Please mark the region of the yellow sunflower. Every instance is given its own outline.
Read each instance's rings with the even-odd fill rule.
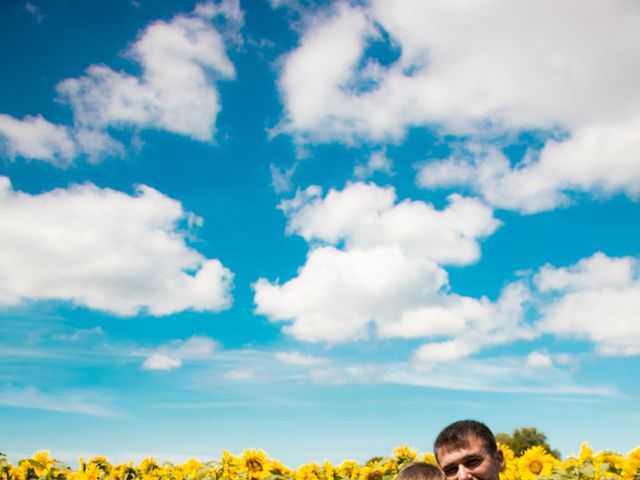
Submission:
[[[98,467],[95,463],[89,462],[84,471],[78,472],[81,475],[73,478],[76,480],[98,480],[102,479],[104,475],[104,471]]]
[[[503,452],[505,463],[503,470],[500,473],[500,480],[516,480],[518,476],[518,465],[515,459],[515,454],[513,450],[508,446],[497,441],[497,447]]]
[[[128,462],[130,463],[121,464],[113,467],[109,475],[109,480],[129,480],[133,478],[136,474],[135,469],[132,462]]]
[[[286,466],[277,460],[271,460],[271,471],[272,475],[276,475],[276,476],[289,478],[294,476],[294,472]]]
[[[201,465],[197,460],[191,459],[184,464],[174,466],[169,474],[174,477],[174,480],[194,479],[198,478]]]
[[[154,457],[148,457],[143,459],[138,468],[144,477],[145,476],[153,475],[155,471],[159,469],[160,467]],[[95,457],[88,463],[93,464],[100,466],[103,457]]]
[[[564,470],[573,469],[580,467],[583,463],[578,457],[572,456],[565,459],[560,463],[559,467]]]
[[[321,469],[319,465],[313,462],[303,465],[296,471],[295,476],[295,480],[320,480],[321,473]]]
[[[383,476],[382,472],[374,466],[370,465],[366,465],[360,469],[360,473],[359,478],[362,480],[382,480]]]
[[[266,459],[267,455],[263,450],[249,449],[244,451],[240,461],[240,468],[248,474],[249,478],[257,480],[262,480],[271,475],[271,462]]]
[[[333,465],[327,460],[325,458],[325,460],[322,467],[322,478],[325,480],[335,480],[337,476],[337,472]]]
[[[593,449],[589,446],[587,442],[583,442],[581,445],[580,455],[580,459],[583,463],[588,462],[592,462],[593,460]]]
[[[344,460],[338,468],[338,474],[341,479],[350,480],[356,480],[359,476],[360,466],[358,462],[351,460]]]
[[[4,478],[9,479],[14,478],[15,474],[15,470],[11,462],[7,461],[5,455],[0,452],[0,478]]]
[[[222,452],[221,466],[220,479],[225,480],[235,478],[237,475],[239,464],[239,460],[233,455],[227,451]]]
[[[26,480],[31,479],[38,476],[35,472],[34,468],[31,463],[25,460],[19,462],[17,469],[15,469],[15,480]]]
[[[640,476],[640,446],[631,451],[625,459],[623,465],[622,472],[622,476],[623,480],[633,480]]]
[[[526,450],[518,459],[518,469],[521,480],[535,480],[540,475],[550,475],[555,462],[555,458],[547,453],[543,447],[539,446],[533,446]]]
[[[604,475],[608,478],[620,479],[622,473],[625,459],[623,456],[617,453],[608,451],[601,451],[594,458],[594,467],[596,471],[600,473],[600,475]]]
[[[53,461],[53,460],[50,455],[50,451],[39,451],[34,454],[32,458],[37,462],[41,464],[43,469],[47,469],[52,465]]]
[[[433,464],[437,464],[437,461],[435,457],[436,456],[431,453],[426,453],[421,457],[421,461],[427,463]]]
[[[417,457],[417,450],[409,447],[407,443],[398,447],[393,450],[394,455],[398,461],[398,463],[410,462],[414,461]]]

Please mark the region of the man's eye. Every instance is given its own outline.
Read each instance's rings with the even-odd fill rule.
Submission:
[[[451,467],[446,467],[443,471],[444,475],[448,477],[454,477],[458,470],[456,466],[449,466]]]
[[[483,459],[479,457],[473,457],[475,458],[468,459],[465,463],[465,467],[470,468],[474,468],[478,466],[482,463]]]

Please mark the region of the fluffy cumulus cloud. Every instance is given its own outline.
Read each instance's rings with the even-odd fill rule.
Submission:
[[[424,202],[410,201],[397,202],[394,189],[354,182],[341,191],[331,190],[323,197],[318,187],[311,187],[280,205],[288,217],[288,231],[300,235],[312,245],[306,260],[295,278],[281,284],[261,279],[254,285],[256,310],[273,321],[286,321],[284,331],[300,340],[336,342],[366,338],[370,336],[410,338],[450,338],[450,346],[432,342],[425,345],[415,354],[424,363],[441,361],[443,348],[449,351],[449,360],[466,356],[482,347],[530,335],[529,329],[522,323],[520,311],[528,299],[526,290],[517,283],[506,288],[498,302],[450,294],[447,272],[442,268],[443,264],[466,265],[479,258],[479,240],[491,234],[499,226],[491,210],[476,200],[453,196],[446,208],[439,210]]]
[[[469,187],[480,195],[489,203],[496,207],[530,213],[548,210],[569,204],[572,192],[587,192],[599,197],[610,196],[621,191],[635,201],[640,197],[640,139],[636,133],[640,128],[640,115],[632,121],[582,127],[574,130],[569,138],[562,140],[549,140],[540,152],[530,151],[520,163],[514,166],[502,151],[494,146],[469,145],[466,152],[457,153],[446,159],[425,162],[419,167],[417,180],[419,185],[429,188],[436,187]]]
[[[78,155],[84,155],[94,161],[110,156],[122,156],[125,147],[106,132],[110,128],[158,129],[188,136],[199,141],[211,141],[215,133],[215,121],[221,107],[216,81],[235,78],[235,68],[226,54],[225,41],[241,41],[240,32],[244,19],[238,0],[198,3],[193,13],[179,15],[168,21],[156,21],[143,30],[136,41],[127,49],[126,56],[140,65],[140,74],[136,75],[114,70],[103,64],[90,65],[83,77],[62,80],[56,87],[60,98],[72,106],[74,117],[74,126],[53,125],[39,116],[19,120],[7,115],[0,115],[0,144],[11,157],[19,156],[46,161],[61,166],[66,166]],[[217,19],[221,20],[219,29],[215,27]]]
[[[448,339],[425,343],[414,352],[413,360],[429,369],[434,364],[459,360],[492,346],[512,342],[519,339],[531,339],[537,336],[536,330],[526,322],[526,314],[531,298],[531,292],[524,284],[516,282],[506,286],[496,302],[490,302],[486,298],[476,299],[450,294],[443,303],[445,308],[422,307],[413,312],[403,312],[401,320],[397,326],[398,335],[406,338],[415,337],[444,337]]]
[[[186,340],[175,340],[158,348],[152,353],[148,355],[143,363],[142,368],[149,370],[170,370],[178,368],[182,366],[184,360],[205,360],[211,358],[217,346],[217,342],[209,337],[199,336],[193,336]]]
[[[127,52],[130,57],[140,63],[141,75],[137,76],[115,71],[105,65],[93,65],[88,68],[85,77],[63,80],[57,87],[59,94],[71,103],[76,124],[90,130],[99,130],[110,126],[131,125],[143,128],[156,128],[186,135],[199,140],[211,140],[215,129],[215,120],[220,108],[219,95],[213,83],[213,78],[233,78],[235,69],[226,54],[223,38],[205,17],[197,15],[178,15],[170,21],[157,21],[146,28]],[[220,11],[212,5],[197,7],[196,12],[210,16]]]
[[[632,0],[596,1],[585,6],[580,0],[527,2],[493,1],[459,2],[408,0],[373,0],[365,5],[333,4],[304,28],[299,45],[284,58],[278,84],[285,104],[285,116],[280,127],[296,136],[299,141],[377,141],[400,140],[409,127],[427,125],[444,132],[484,139],[502,138],[523,130],[546,132],[547,142],[517,165],[488,154],[471,155],[470,159],[453,158],[420,172],[421,183],[427,187],[459,183],[470,185],[496,206],[530,212],[554,208],[568,201],[567,193],[575,190],[601,194],[623,192],[636,199],[640,190],[640,144],[637,134],[640,118],[640,68],[636,52],[640,45],[640,5]]]
[[[268,315],[272,320],[293,320],[292,324],[285,327],[285,331],[302,340],[324,340],[335,341],[364,338],[368,335],[368,324],[375,319],[381,322],[393,320],[399,302],[413,304],[418,302],[426,294],[432,293],[445,285],[447,273],[428,259],[415,264],[397,248],[377,248],[369,250],[356,249],[345,251],[330,246],[312,249],[297,277],[281,285],[273,284],[262,278],[255,284],[257,312]]]
[[[76,146],[68,128],[63,126],[55,125],[47,121],[40,116],[32,117],[26,117],[22,120],[18,120],[8,115],[0,114],[0,147],[12,158],[19,156],[26,158],[43,160],[61,166],[66,166],[72,161],[76,154]]]
[[[8,178],[0,177],[0,215],[3,220],[0,230],[0,305],[15,305],[25,300],[62,300],[120,315],[134,315],[143,310],[153,315],[165,315],[188,309],[200,311],[216,311],[229,307],[232,274],[218,259],[208,259],[187,245],[186,239],[191,227],[202,220],[183,210],[180,203],[147,186],[139,186],[135,195],[99,188],[89,183],[33,195],[13,190]]]
[[[426,202],[406,200],[398,203],[393,188],[383,188],[376,185],[358,182],[350,184],[341,191],[332,189],[323,198],[319,187],[312,186],[299,193],[291,200],[283,201],[280,207],[289,218],[287,232],[298,234],[308,241],[319,241],[331,244],[345,243],[347,249],[397,248],[401,253],[443,264],[468,264],[477,260],[480,255],[478,240],[491,235],[499,225],[499,221],[494,218],[492,210],[478,200],[455,195],[449,196],[449,205],[441,211]]]
[[[542,268],[535,278],[537,286],[541,293],[547,295],[542,308],[542,317],[538,325],[541,331],[564,337],[589,340],[595,344],[597,352],[606,355],[640,355],[640,325],[637,320],[640,313],[640,265],[637,259],[629,257],[611,258],[599,252],[590,257],[581,260],[573,266],[557,268],[549,265]]]
[[[158,353],[154,353],[149,356],[145,360],[143,364],[143,369],[150,370],[171,370],[182,366],[182,361],[181,359]]]
[[[496,300],[468,297],[451,292],[445,265],[469,265],[480,257],[479,242],[499,226],[490,209],[480,201],[453,195],[445,208],[437,209],[424,202],[406,200],[398,202],[393,189],[365,183],[351,183],[342,190],[329,190],[324,196],[318,187],[310,187],[280,205],[288,220],[287,232],[302,236],[310,245],[306,260],[293,278],[283,282],[261,278],[254,284],[256,311],[274,322],[284,322],[283,331],[301,341],[334,343],[372,338],[424,339],[424,343],[413,352],[411,361],[422,370],[431,371],[442,362],[458,362],[485,349],[517,340],[531,340],[544,334],[592,342],[598,355],[640,355],[640,331],[635,320],[640,313],[640,263],[632,257],[612,258],[599,252],[568,267],[544,266],[505,286]],[[565,356],[558,352],[534,351],[524,360],[528,368],[549,368],[567,363]]]

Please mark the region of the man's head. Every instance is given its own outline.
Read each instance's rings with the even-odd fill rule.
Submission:
[[[502,451],[497,447],[494,435],[488,427],[480,422],[472,420],[465,420],[452,423],[441,431],[434,444],[434,453],[447,479],[452,480],[499,480],[499,472],[504,468],[504,457]]]

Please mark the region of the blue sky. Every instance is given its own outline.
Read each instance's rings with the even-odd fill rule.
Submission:
[[[162,460],[209,459],[255,446],[293,467],[311,460],[365,460],[405,442],[427,452],[440,428],[458,418],[480,418],[498,432],[535,424],[565,456],[587,441],[597,449],[629,450],[637,445],[640,354],[640,204],[639,4],[632,0],[447,2],[430,1],[310,2],[294,0],[201,2],[148,0],[100,2],[3,1],[0,20],[0,288],[0,448],[15,460],[45,448],[64,461],[99,454],[121,462],[153,455]]]

